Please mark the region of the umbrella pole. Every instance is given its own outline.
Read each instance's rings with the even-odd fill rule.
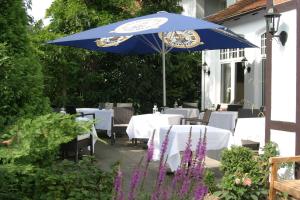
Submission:
[[[166,55],[165,46],[164,38],[164,34],[162,31],[162,62],[163,68],[162,66],[163,74],[163,105],[165,108],[166,104],[166,81],[165,66],[165,53]]]

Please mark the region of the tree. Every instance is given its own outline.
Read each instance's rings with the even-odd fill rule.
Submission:
[[[5,126],[9,125],[15,122],[17,118],[25,116],[30,116],[32,117],[46,112],[48,109],[47,99],[43,95],[43,78],[41,65],[39,64],[38,60],[34,55],[34,51],[31,45],[28,35],[28,19],[26,13],[25,6],[22,0],[5,0],[1,2],[0,9],[0,80],[0,130],[3,130]]]

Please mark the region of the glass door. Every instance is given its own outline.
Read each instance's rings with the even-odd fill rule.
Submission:
[[[242,63],[243,62],[236,62],[235,65],[236,72],[235,83],[235,95],[234,102],[238,104],[241,104],[244,100],[244,69]]]
[[[224,103],[230,103],[231,97],[231,70],[230,63],[225,63],[227,64],[221,64],[221,102]]]

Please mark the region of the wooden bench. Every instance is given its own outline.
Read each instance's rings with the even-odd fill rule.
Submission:
[[[294,157],[273,157],[269,159],[269,161],[271,165],[271,174],[270,181],[269,196],[269,200],[275,200],[276,198],[276,191],[286,193],[294,197],[295,198],[300,199],[300,180],[278,180],[277,178],[278,164],[283,163],[296,162],[300,162],[300,156],[296,156]]]

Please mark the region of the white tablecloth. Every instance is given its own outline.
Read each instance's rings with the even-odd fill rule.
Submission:
[[[241,140],[249,140],[253,141],[258,142],[260,143],[260,147],[263,147],[265,143],[265,118],[263,117],[259,118],[238,118],[234,134],[234,144],[237,145],[241,145]]]
[[[164,111],[165,114],[178,114],[182,115],[187,118],[192,118],[199,117],[199,110],[196,108],[166,108]]]
[[[158,130],[161,126],[170,125],[180,124],[180,120],[183,116],[182,115],[164,114],[157,113],[155,114],[151,114],[137,115],[132,117],[126,130],[126,131],[128,135],[129,139],[136,138],[145,139],[149,138],[152,134],[154,129]]]
[[[236,120],[238,117],[238,112],[232,111],[219,111],[221,112],[216,111],[214,112],[212,112],[208,125],[213,127],[230,130],[232,132],[233,132],[235,128]],[[204,113],[202,113],[204,112],[200,113],[200,118],[202,118]]]
[[[94,151],[94,146],[98,138],[98,137],[94,124],[91,129],[91,132],[80,135],[77,136],[77,140],[82,140],[90,137],[90,134],[92,134],[93,140],[93,149]],[[81,122],[89,121],[90,119],[86,117],[78,117],[77,116],[76,121]]]
[[[90,113],[95,113],[95,120],[96,120],[95,124],[95,128],[101,130],[106,130],[109,137],[111,136],[111,128],[112,118],[114,115],[113,109],[104,109],[100,110],[97,108],[76,108],[77,112],[81,112],[85,114]],[[92,115],[88,115],[84,117],[88,117],[89,119],[93,119],[93,117]]]
[[[185,150],[188,139],[191,125],[174,125],[171,130],[169,134],[169,139],[166,154],[168,157],[167,163],[172,171],[176,170],[180,164],[181,161],[180,152]],[[213,127],[206,126],[207,128],[207,150],[218,150],[229,147],[231,143],[231,139],[232,135],[230,131]],[[167,132],[170,126],[165,126],[160,128],[159,133],[155,133],[154,142],[154,155],[153,160],[159,160],[160,156],[160,152],[161,146],[165,138]],[[202,132],[202,138],[205,130],[205,125],[192,125],[192,151],[196,150],[196,147],[199,140],[200,134],[200,129]],[[150,142],[149,139],[148,146]]]

